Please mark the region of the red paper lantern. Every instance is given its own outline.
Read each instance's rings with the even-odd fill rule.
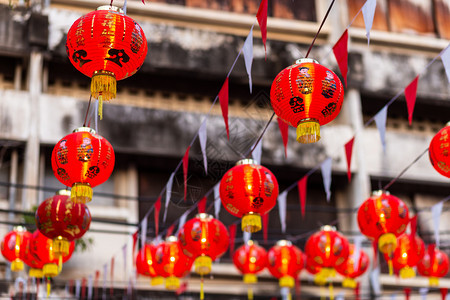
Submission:
[[[261,219],[260,215],[266,214],[275,206],[278,195],[278,184],[274,175],[266,168],[257,164],[253,159],[244,159],[237,162],[236,166],[230,169],[223,177],[220,183],[220,196],[223,206],[233,215],[242,219],[241,227],[243,231],[254,232],[261,230]]]
[[[304,264],[303,260],[303,256],[301,250],[295,246],[289,241],[285,240],[279,240],[268,252],[268,269],[271,274],[275,277],[279,279],[279,287],[285,287],[290,288],[294,287],[295,279],[299,274],[302,269]]]
[[[193,259],[188,258],[183,252],[178,242],[178,239],[174,236],[169,236],[166,241],[156,246],[155,258],[155,262],[154,267],[157,273],[165,278],[166,289],[171,290],[177,290],[180,286],[180,282],[179,278],[186,276],[190,271],[193,263]]]
[[[39,231],[47,237],[53,239],[53,243],[52,250],[54,255],[59,258],[62,255],[68,255],[69,251],[70,242],[80,238],[86,233],[89,228],[91,220],[91,215],[88,208],[85,204],[71,201],[70,196],[70,192],[66,190],[61,190],[56,193],[56,195],[47,199],[40,204],[36,212],[36,224]]]
[[[212,261],[224,254],[228,248],[229,242],[229,235],[225,226],[220,221],[205,213],[200,213],[194,218],[185,223],[178,236],[183,253],[190,258],[195,260],[194,264],[196,273],[202,275],[210,274]]]
[[[29,245],[29,251],[27,255],[26,261],[35,260],[35,263],[31,263],[30,266],[37,265],[35,266],[40,266],[39,262],[43,262],[42,271],[44,277],[54,277],[58,275],[61,270],[62,266],[60,263],[64,263],[68,261],[71,257],[73,253],[75,246],[75,242],[70,242],[68,255],[63,254],[60,259],[53,255],[53,241],[45,236],[37,229],[32,235]]]
[[[335,268],[338,273],[345,277],[343,281],[343,287],[356,288],[357,286],[355,279],[356,278],[364,274],[368,268],[369,264],[369,258],[365,251],[360,248],[359,253],[355,253],[355,246],[352,244],[350,244],[349,249],[349,256],[346,262],[340,265]]]
[[[427,251],[425,251],[424,255],[417,265],[417,270],[420,275],[429,277],[429,286],[439,286],[439,278],[446,276],[449,270],[449,259],[445,252],[438,249],[433,245],[429,245]]]
[[[450,136],[449,138],[450,132],[450,122],[436,134],[431,141],[429,147],[429,156],[431,163],[436,170],[437,171],[444,176],[450,178]]]
[[[257,244],[255,241],[249,240],[247,243],[241,246],[234,252],[233,257],[233,262],[236,268],[244,275],[243,279],[245,283],[256,283],[257,279],[256,274],[261,272],[267,265],[267,253],[265,249]]]
[[[61,183],[67,186],[72,187],[71,192],[71,197],[74,202],[86,203],[92,200],[92,188],[106,181],[113,171],[115,158],[114,151],[110,143],[105,139],[96,133],[92,128],[82,127],[75,130],[70,134],[61,139],[55,146],[52,153],[52,166],[54,174]]]
[[[10,232],[5,235],[1,243],[1,252],[5,259],[11,262],[11,271],[15,272],[23,270],[23,258],[26,247],[27,242],[31,239],[31,233],[27,231],[24,227],[17,226]]]
[[[321,230],[315,233],[308,238],[305,248],[305,252],[309,260],[311,259],[315,264],[321,268],[319,273],[317,276],[326,279],[334,276],[336,268],[346,263],[349,255],[349,243],[347,239],[337,231],[335,227],[329,226],[322,226]]]
[[[138,251],[136,258],[136,265],[137,273],[144,276],[151,277],[151,285],[159,285],[163,283],[163,277],[156,271],[155,267],[155,263],[156,245],[146,243],[143,248]]]
[[[425,248],[424,243],[418,236],[413,237],[412,235],[408,234],[403,234],[397,238],[397,245],[393,253],[392,262],[393,268],[399,271],[400,278],[410,278],[415,277],[415,272],[413,268],[416,266],[423,257],[425,252]],[[385,259],[388,260],[391,258],[385,253]]]
[[[320,125],[325,125],[334,119],[339,113],[343,102],[344,90],[341,82],[335,73],[323,66],[313,59],[305,58],[297,60],[295,64],[288,67],[281,71],[273,81],[270,94],[271,104],[277,116],[292,126],[297,128],[297,141],[301,143],[312,143],[317,142],[320,138]]]
[[[378,245],[381,252],[391,255],[395,248],[397,243],[397,237],[404,233],[409,222],[409,213],[408,208],[403,201],[396,197],[391,195],[386,191],[375,191],[371,197],[365,200],[358,210],[357,218],[359,227],[362,234],[373,240],[378,241]]]
[[[115,98],[116,94],[116,80],[120,80],[128,77],[136,73],[142,65],[145,59],[147,52],[147,41],[144,33],[141,27],[131,18],[123,14],[122,9],[112,6],[101,6],[96,10],[85,15],[76,20],[68,31],[66,46],[67,54],[72,64],[81,72],[87,76],[92,78],[91,83],[91,93],[92,97],[101,101]]]

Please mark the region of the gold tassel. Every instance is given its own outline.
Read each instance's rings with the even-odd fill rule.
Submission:
[[[310,143],[314,143],[320,140],[320,125],[318,121],[314,119],[305,119],[300,122],[297,126],[297,141],[300,143],[306,144]]]
[[[244,231],[252,233],[260,231],[262,227],[261,218],[259,214],[255,213],[251,213],[243,216],[241,224],[241,228],[243,232]]]
[[[116,97],[116,79],[114,73],[107,71],[96,71],[92,77],[91,82],[91,94],[93,98],[99,100],[99,107],[98,114],[102,120],[102,101],[108,101]]]
[[[47,281],[47,299],[50,295],[51,291],[51,286],[50,279],[48,276]]]
[[[330,280],[329,285],[329,294],[330,300],[333,300],[334,298],[333,288],[333,284]]]
[[[204,282],[203,275],[201,275],[200,290],[200,300],[204,300]]]
[[[76,203],[82,203],[84,204],[91,201],[93,196],[93,191],[91,187],[87,184],[80,183],[76,183],[72,186],[71,193],[71,200]]]
[[[247,291],[248,291],[248,300],[253,300],[253,291],[251,287],[249,287]]]

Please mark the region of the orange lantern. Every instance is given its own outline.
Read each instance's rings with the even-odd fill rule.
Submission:
[[[415,272],[413,268],[416,266],[423,257],[425,252],[425,248],[424,243],[418,236],[413,237],[412,235],[408,234],[403,234],[397,238],[397,244],[396,248],[393,253],[392,263],[394,270],[399,270],[399,274],[401,278],[410,278],[415,277]],[[386,259],[389,260],[388,254],[384,254]]]
[[[289,241],[285,240],[279,240],[268,252],[268,269],[271,274],[275,277],[279,279],[279,286],[283,288],[290,288],[294,287],[295,279],[299,274],[302,269],[304,264],[303,260],[303,256],[301,250],[295,246]]]
[[[386,191],[375,191],[370,198],[365,200],[358,210],[357,217],[359,227],[362,234],[373,240],[378,241],[378,245],[381,252],[391,255],[396,247],[397,241],[396,237],[397,237],[404,233],[409,222],[409,213],[408,208],[403,201],[396,197],[391,195]]]
[[[242,219],[241,227],[243,231],[254,232],[261,230],[261,219],[260,215],[266,214],[275,206],[278,195],[278,184],[274,175],[266,168],[257,164],[253,159],[244,159],[237,162],[236,166],[230,169],[223,177],[220,183],[220,196],[223,206],[233,215]]]
[[[417,265],[417,270],[420,275],[429,277],[429,286],[439,286],[439,278],[444,277],[448,273],[449,269],[449,259],[445,252],[441,251],[434,246],[436,245],[428,245],[428,248],[423,257]]]
[[[179,278],[186,276],[190,272],[193,262],[193,260],[187,257],[182,251],[179,245],[177,237],[173,236],[167,237],[165,242],[161,243],[156,247],[155,256],[155,262],[154,267],[156,271],[160,275],[165,278],[166,289],[171,290],[177,290],[180,286],[180,282]]]
[[[147,40],[141,27],[131,18],[123,14],[123,12],[120,8],[112,6],[101,6],[96,10],[85,15],[76,20],[71,27],[68,32],[66,44],[66,49],[69,59],[76,69],[91,78],[91,93],[92,97],[99,100],[101,104],[103,100],[107,101],[116,97],[116,81],[126,78],[136,73],[142,65],[145,59],[147,52]],[[101,105],[100,104],[99,113],[101,117]]]
[[[436,170],[442,175],[446,177],[450,178],[450,136],[449,138],[450,132],[450,122],[448,122],[445,127],[440,130],[433,138],[430,143],[429,148],[429,156],[431,163]]]
[[[151,277],[151,286],[163,284],[163,278],[155,269],[155,263],[156,245],[149,243],[145,243],[143,248],[139,250],[136,256],[136,265],[137,273],[141,275]]]
[[[60,258],[64,255],[68,255],[69,251],[70,242],[80,238],[86,233],[89,228],[91,220],[91,215],[87,206],[82,203],[74,203],[70,198],[70,191],[65,190],[61,190],[56,193],[56,195],[47,199],[40,204],[36,212],[36,224],[39,231],[47,237],[53,239],[53,243],[52,250],[55,257]]]
[[[320,267],[320,271],[316,276],[325,279],[330,277],[334,277],[336,268],[346,263],[349,255],[349,243],[347,239],[337,231],[335,227],[326,225],[321,228],[322,229],[309,237],[306,243],[305,250],[308,260],[312,260],[316,265]]]
[[[270,96],[272,106],[276,115],[290,125],[297,128],[297,141],[301,143],[312,143],[317,142],[320,138],[320,126],[328,123],[334,119],[339,113],[343,103],[344,91],[341,81],[335,73],[321,65],[313,59],[305,58],[297,60],[295,64],[286,68],[279,73],[272,84]]]
[[[212,264],[212,261],[221,256],[226,252],[229,244],[229,235],[225,225],[210,215],[203,213],[199,213],[195,218],[188,220],[178,234],[179,242],[184,254],[190,258],[195,260],[194,264],[196,274],[205,275],[210,273]]]
[[[26,249],[26,244],[31,238],[31,233],[27,231],[24,227],[17,226],[10,232],[5,235],[1,243],[1,252],[5,259],[11,262],[11,271],[15,272],[23,270],[24,265],[23,260],[23,256]]]
[[[114,151],[110,143],[100,135],[96,134],[92,128],[82,127],[75,130],[70,134],[61,139],[55,146],[52,153],[52,168],[55,176],[62,184],[72,187],[71,192],[71,199],[75,202],[85,203],[91,201],[93,193],[92,188],[106,181],[113,171],[115,158]]]
[[[343,287],[356,288],[357,286],[355,279],[356,278],[364,274],[368,268],[369,264],[369,258],[367,254],[363,250],[359,249],[359,254],[355,253],[355,246],[352,244],[350,244],[349,249],[349,256],[346,262],[340,265],[335,268],[338,273],[345,277],[342,283]]]

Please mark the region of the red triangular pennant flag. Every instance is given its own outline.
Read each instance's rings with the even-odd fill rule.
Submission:
[[[228,104],[229,100],[228,89],[229,91],[228,84],[228,77],[227,77],[218,95],[223,117],[225,124],[227,136],[227,137],[229,141],[229,135],[228,116]]]
[[[183,167],[184,185],[184,200],[186,203],[187,193],[187,177],[188,171],[189,153],[190,147],[189,145],[182,160]]]
[[[262,40],[264,47],[266,55],[266,60],[267,58],[266,45],[267,33],[267,29],[268,1],[266,0],[262,0],[259,7],[256,17],[258,21],[260,27]]]
[[[175,226],[175,224],[172,224],[167,230],[166,237],[167,237],[171,236],[174,230]]]
[[[411,288],[404,288],[404,291],[406,300],[409,300],[410,298]]]
[[[154,205],[154,213],[155,231],[155,236],[158,236],[159,230],[159,215],[161,208],[161,197],[160,195]]]
[[[303,218],[305,214],[306,195],[307,193],[307,182],[308,176],[303,176],[298,182],[298,186],[299,196],[301,208],[301,214]]]
[[[279,118],[277,118],[278,123],[280,132],[282,137],[283,142],[285,151],[285,157],[287,157],[287,149],[288,137],[288,133],[289,125],[281,119]]]
[[[412,123],[413,112],[414,110],[416,99],[417,90],[419,75],[415,77],[415,78],[404,90],[406,101],[408,113],[408,117],[409,125],[413,124]]]
[[[205,213],[206,209],[206,207],[207,197],[203,197],[198,203],[198,213]]]
[[[448,292],[448,289],[446,288],[440,288],[441,296],[442,296],[442,300],[445,300]]]
[[[347,163],[347,172],[348,180],[350,183],[351,179],[351,163],[353,146],[355,137],[352,138],[352,139],[345,144],[345,151]]]
[[[355,300],[360,300],[360,283],[358,282],[357,281],[356,286],[354,290]]]
[[[81,299],[85,299],[85,294],[86,290],[87,280],[84,276],[82,279],[81,290]],[[50,279],[49,277],[48,280]]]
[[[98,283],[100,276],[100,271],[98,270],[96,270],[95,273],[94,288],[95,286],[94,295],[94,299],[99,299],[98,294],[98,288],[99,284]],[[134,253],[133,252],[133,256],[134,258]],[[134,259],[132,260],[135,261]]]
[[[182,283],[176,291],[176,293],[175,291],[176,295],[179,295],[183,293],[187,290],[188,282],[186,281]]]
[[[267,213],[261,216],[262,217],[263,233],[264,242],[267,243],[268,237],[268,231],[269,217],[269,213]]]
[[[347,87],[347,83],[348,63],[348,30],[346,29],[338,41],[333,47],[333,51],[337,61],[339,68],[344,79],[345,86]]]
[[[114,280],[114,257],[111,258],[110,269],[110,294],[111,298],[112,298],[114,291],[114,284],[113,286]]]
[[[133,249],[132,247],[133,254],[132,252],[133,258],[135,255],[136,247],[138,236],[139,230],[136,230],[135,234],[134,232],[132,236],[133,242]],[[133,259],[133,264],[134,266],[136,262],[135,259]]]
[[[235,239],[237,226],[236,224],[232,224],[228,226],[229,234],[229,241],[230,257],[233,257],[235,243]]]

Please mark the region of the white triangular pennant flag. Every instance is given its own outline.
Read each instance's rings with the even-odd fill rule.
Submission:
[[[391,300],[395,300],[397,296],[397,295],[398,294],[395,293],[391,294],[391,298],[390,296]]]
[[[332,159],[333,158],[329,157],[321,164],[321,169],[324,187],[326,194],[327,203],[328,202],[330,202],[331,192],[331,187]]]
[[[262,138],[261,138],[256,146],[256,148],[254,144],[252,148],[255,147],[252,152],[252,157],[256,162],[257,164],[261,164],[262,148]]]
[[[205,119],[201,125],[199,131],[199,138],[203,159],[205,171],[206,175],[207,173],[207,157],[206,153],[207,135],[207,120]]]
[[[141,248],[145,248],[144,247],[146,240],[147,236],[148,218],[149,217],[145,216],[141,223],[141,237],[140,235],[141,243]]]
[[[214,186],[214,200],[215,198],[214,205],[215,215],[216,219],[219,219],[219,215],[221,207],[220,190],[220,182]]]
[[[426,300],[427,298],[427,296],[429,289],[425,287],[422,288],[421,289],[420,287],[419,292],[422,297],[422,300]]]
[[[75,297],[78,298],[80,297],[81,287],[81,279],[80,281],[79,279],[75,281]]]
[[[252,93],[252,79],[251,72],[253,57],[253,28],[252,28],[244,43],[242,50],[244,55],[244,58],[246,70],[249,78],[249,83],[250,93]]]
[[[364,238],[363,236],[355,236],[354,239],[353,243],[354,245],[354,250],[353,257],[354,265],[358,267],[359,269],[359,261],[361,254],[361,250],[362,242]]]
[[[127,244],[124,244],[122,247],[123,269],[124,267],[123,271],[125,281],[127,277],[127,275],[126,277],[127,271]]]
[[[382,145],[384,152],[386,149],[385,135],[386,129],[387,109],[387,106],[385,106],[376,114],[374,118],[379,132]]]
[[[344,296],[344,292],[340,292],[337,296],[336,294],[336,300],[344,300],[345,299]]]
[[[366,31],[366,36],[368,40],[368,46],[370,43],[370,33],[373,23],[374,16],[376,8],[376,5],[377,1],[375,0],[367,0],[365,4],[363,5],[362,10]]]
[[[187,212],[183,213],[179,220],[178,230],[177,231],[176,236],[178,236],[178,234],[185,224],[186,223],[186,219],[188,215],[189,211],[185,211]]]
[[[278,199],[278,205],[280,221],[282,232],[283,233],[287,232],[286,231],[286,205],[287,191],[283,191],[283,192],[279,194]]]
[[[448,80],[449,84],[450,82],[450,44],[444,51],[441,56],[441,57],[444,67]]]
[[[251,232],[244,231],[243,234],[243,240],[246,245],[247,243],[251,238]]]
[[[440,202],[432,206],[431,210],[434,228],[435,243],[437,248],[439,248],[440,242],[439,233],[439,229],[440,217],[442,212],[443,206],[444,201],[440,201]]]
[[[373,292],[374,290],[375,295],[380,295],[381,293],[381,289],[379,279],[380,274],[380,270],[378,266],[377,268],[373,269],[371,273],[370,274],[370,279],[372,286]]]
[[[91,300],[93,296],[93,277],[94,276],[90,275],[88,277],[88,300]]]
[[[95,103],[95,113],[94,118],[95,130],[98,134],[98,114],[99,100],[97,99]]]
[[[174,177],[174,175],[176,174],[172,173],[166,185],[166,196],[165,209],[164,213],[163,222],[167,221],[166,220],[169,203],[171,198],[173,181]]]
[[[107,277],[107,273],[108,267],[106,263],[103,266],[103,286],[102,299],[106,299],[106,291]]]

